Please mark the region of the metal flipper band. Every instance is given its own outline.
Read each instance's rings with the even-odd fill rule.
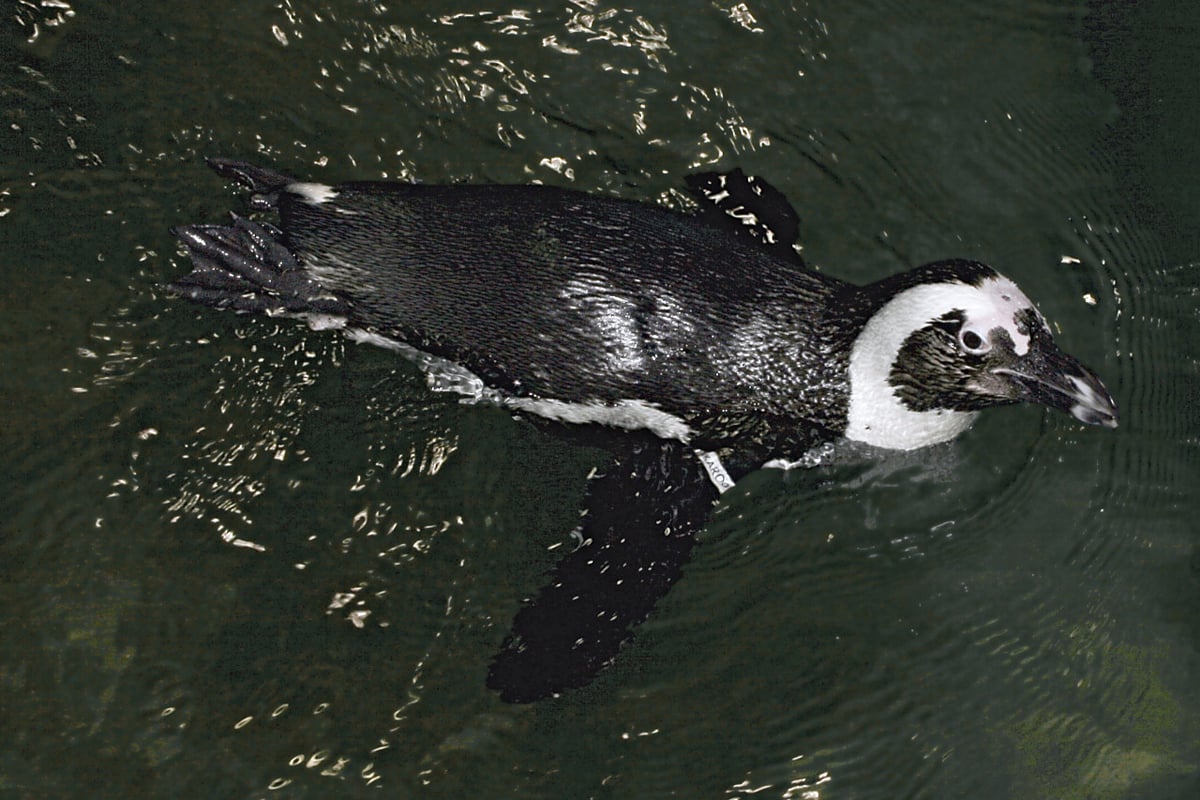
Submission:
[[[720,493],[724,493],[733,487],[734,481],[724,467],[717,453],[696,450],[695,452],[709,479]]]

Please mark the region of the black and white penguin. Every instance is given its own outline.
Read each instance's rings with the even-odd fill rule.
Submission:
[[[795,248],[798,218],[779,193],[762,180],[737,173],[691,176],[688,185],[702,206],[698,214],[551,187],[496,185],[429,186],[393,182],[311,183],[238,161],[211,159],[212,169],[252,190],[252,208],[279,213],[280,227],[235,216],[228,225],[190,225],[174,229],[195,269],[169,286],[176,294],[214,307],[304,318],[315,329],[340,329],[353,339],[396,349],[426,370],[431,387],[548,420],[557,428],[625,431],[604,440],[615,456],[608,470],[590,482],[581,547],[560,562],[549,585],[518,613],[513,631],[492,665],[488,682],[510,701],[535,700],[587,682],[614,657],[622,643],[674,581],[719,493],[753,468],[791,465],[818,445],[842,438],[890,449],[911,450],[951,440],[988,407],[1026,401],[1060,409],[1089,424],[1116,427],[1117,407],[1097,376],[1056,346],[1044,317],[1014,283],[980,262],[953,260],[932,263],[863,287],[807,270]]]

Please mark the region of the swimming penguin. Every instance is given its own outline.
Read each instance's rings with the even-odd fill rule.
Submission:
[[[209,159],[214,171],[252,190],[251,208],[278,213],[279,227],[234,215],[230,224],[175,227],[195,268],[168,287],[180,296],[214,307],[304,318],[315,329],[341,329],[352,339],[392,348],[421,365],[434,389],[505,407],[567,433],[594,435],[614,454],[609,465],[590,481],[578,548],[559,562],[549,584],[521,609],[489,672],[489,683],[506,701],[532,701],[587,683],[608,663],[677,577],[720,492],[754,469],[792,464],[819,445],[843,438],[889,449],[912,450],[953,439],[987,407],[1027,401],[1066,411],[1084,423],[1116,427],[1117,407],[1097,376],[1056,346],[1043,315],[1012,281],[977,261],[947,259],[861,287],[807,269],[795,248],[799,219],[781,194],[763,180],[737,172],[691,176],[687,185],[701,206],[698,214],[547,186],[481,185],[438,186],[390,182],[312,183],[235,160]]]

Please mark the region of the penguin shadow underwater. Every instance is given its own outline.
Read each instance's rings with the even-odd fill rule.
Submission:
[[[194,267],[167,288],[178,296],[212,307],[304,319],[311,328],[339,330],[355,341],[382,346],[412,360],[425,372],[431,390],[506,408],[553,433],[611,453],[607,463],[589,478],[577,547],[558,561],[545,585],[522,606],[489,669],[487,683],[507,702],[531,702],[586,685],[607,666],[678,578],[720,495],[753,470],[812,465],[832,443],[847,441],[890,450],[913,451],[953,439],[988,407],[1028,401],[1065,411],[1084,423],[1116,427],[1117,407],[1098,377],[1056,346],[1044,318],[1015,284],[979,261],[939,261],[861,287],[808,269],[796,250],[800,219],[781,193],[762,180],[737,171],[689,176],[686,185],[700,208],[694,213],[547,186],[485,185],[445,186],[369,181],[328,185],[299,180],[242,161],[210,158],[213,170],[251,190],[251,209],[278,215],[278,225],[233,215],[228,223],[174,227]]]

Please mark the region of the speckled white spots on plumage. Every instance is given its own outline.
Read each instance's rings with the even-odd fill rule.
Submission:
[[[1012,340],[1015,353],[1019,356],[1028,353],[1031,335],[1018,329],[1017,313],[1030,308],[1042,319],[1033,304],[1011,279],[1000,276],[984,280],[979,288],[956,284],[950,284],[969,291],[961,293],[960,305],[954,306],[965,311],[966,318],[963,330],[976,332],[984,341],[988,341],[990,332],[997,328],[1005,330]]]

